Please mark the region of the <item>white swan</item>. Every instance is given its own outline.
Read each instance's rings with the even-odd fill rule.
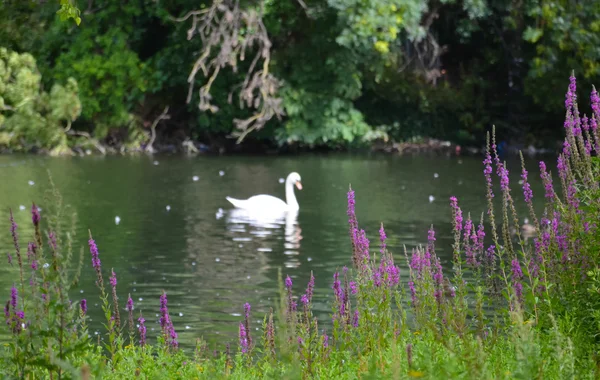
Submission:
[[[299,205],[295,196],[293,187],[294,185],[300,190],[302,189],[301,178],[299,174],[294,171],[287,176],[285,183],[285,188],[286,202],[274,196],[264,194],[256,195],[244,200],[227,197],[225,198],[237,208],[249,210],[253,210],[265,212],[294,211],[299,210]]]

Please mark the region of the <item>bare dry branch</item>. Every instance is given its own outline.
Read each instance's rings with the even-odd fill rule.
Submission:
[[[215,0],[210,8],[189,12],[181,18],[172,18],[176,21],[181,22],[192,19],[192,24],[187,34],[188,41],[196,35],[201,39],[203,48],[195,62],[188,77],[189,88],[187,98],[188,104],[192,100],[195,83],[199,72],[206,78],[206,82],[198,91],[198,108],[203,111],[218,112],[219,108],[212,103],[211,88],[221,70],[228,67],[235,73],[238,69],[238,63],[245,61],[247,55],[253,56],[243,83],[235,86],[227,99],[230,103],[234,91],[238,92],[240,107],[254,109],[254,114],[245,120],[233,119],[237,131],[233,133],[239,143],[250,132],[261,128],[274,117],[281,118],[284,114],[281,99],[276,96],[281,83],[269,70],[272,44],[262,20],[262,13],[252,9],[240,9],[238,1]]]
[[[74,136],[78,136],[85,137],[99,150],[101,154],[105,155],[106,153],[106,149],[98,140],[94,138],[87,132],[81,131],[69,130],[65,132],[68,134],[66,135]]]
[[[150,128],[151,137],[145,149],[146,153],[147,152],[153,153],[154,151],[153,144],[155,140],[156,136],[156,128],[158,125],[160,121],[170,119],[170,115],[168,115],[169,107],[170,106],[166,106],[162,113],[155,119]]]

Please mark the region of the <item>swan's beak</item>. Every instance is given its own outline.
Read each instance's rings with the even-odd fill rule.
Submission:
[[[302,190],[302,185],[300,181],[297,181],[295,184],[298,189],[298,190]]]

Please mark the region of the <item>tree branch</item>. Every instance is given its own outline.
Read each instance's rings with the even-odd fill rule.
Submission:
[[[166,106],[162,113],[156,118],[150,128],[151,136],[150,140],[147,145],[145,149],[146,152],[154,153],[154,151],[153,144],[156,138],[156,128],[160,121],[170,119],[170,115],[168,115],[169,107],[170,106]]]

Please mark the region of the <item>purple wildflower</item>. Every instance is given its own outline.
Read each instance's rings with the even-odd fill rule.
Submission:
[[[353,295],[357,294],[358,291],[356,282],[352,281],[350,281],[349,285],[352,296]]]
[[[41,218],[38,208],[35,204],[36,203],[32,203],[31,213],[32,215],[32,222],[35,227],[38,227],[40,222]]]
[[[552,179],[549,173],[547,172],[546,165],[543,161],[540,161],[539,165],[541,178],[544,184],[545,190],[545,196],[548,201],[552,201],[554,200],[554,196],[555,194],[553,186]]]
[[[470,243],[471,231],[473,227],[473,224],[470,218],[467,218],[464,227],[464,235],[463,237],[465,249],[465,254],[467,258],[467,264],[474,266],[476,265],[475,254],[472,246]]]
[[[386,247],[386,234],[384,228],[383,223],[381,223],[381,226],[379,231],[381,244],[381,248],[380,251],[382,255],[385,253]]]
[[[11,289],[11,296],[10,303],[13,309],[14,310],[15,310],[17,306],[18,296],[18,292],[15,286],[12,286]]]
[[[591,144],[591,142],[589,139],[585,141],[584,150],[585,148],[585,154],[588,156],[590,156],[592,152],[593,148]]]
[[[24,311],[17,311],[15,314],[18,319],[23,320],[25,318]]]
[[[126,309],[128,312],[132,312],[134,309],[134,304],[132,299],[130,295],[129,294],[128,299],[126,305]]]
[[[252,342],[252,339],[250,335],[250,325],[249,327],[250,321],[250,316],[251,306],[249,303],[245,303],[244,306],[244,315],[245,313],[244,323],[246,331],[246,335],[249,346]]]
[[[493,172],[492,165],[492,160],[490,152],[488,151],[485,158],[483,162],[484,166],[484,174],[485,176],[488,189],[488,194],[492,199],[494,196],[492,189],[492,180],[491,176]]]
[[[109,278],[110,285],[114,288],[115,288],[117,284],[117,280],[116,275],[114,271],[115,270],[112,270],[110,280]]]
[[[557,160],[557,167],[559,175],[560,178],[564,180],[566,179],[568,169],[565,161],[565,157],[562,155],[560,155]]]
[[[355,328],[359,326],[359,311],[355,309],[352,321],[353,328],[354,326]]]
[[[140,345],[143,347],[145,345],[146,341],[146,336],[147,330],[145,324],[145,320],[144,318],[140,316],[138,320],[139,324],[138,330],[140,335]]]
[[[326,348],[328,347],[329,339],[328,335],[325,332],[323,335],[323,347]]]
[[[386,267],[386,268],[388,275],[388,282],[390,286],[393,286],[398,284],[400,279],[400,269],[398,266],[394,265],[390,265]]]
[[[364,230],[361,229],[358,233],[357,236],[357,250],[358,258],[362,263],[367,262],[369,261],[370,257],[369,250],[369,246],[370,244],[368,239]]]
[[[504,165],[501,165],[498,169],[500,178],[500,183],[501,189],[504,193],[509,191],[509,172]]]
[[[315,279],[313,274],[311,270],[311,273],[309,281],[307,287],[306,294],[309,302],[313,301],[312,300],[314,289]]]
[[[565,99],[565,106],[567,110],[571,109],[574,105],[576,101],[576,80],[573,74],[570,77],[570,82],[567,93],[566,92]]]
[[[592,109],[596,115],[600,115],[600,97],[597,92],[594,86],[590,96],[591,104]]]
[[[288,276],[290,275],[288,275],[285,280],[285,287],[289,290],[291,290],[292,286],[292,281],[290,277]]]
[[[85,315],[87,312],[87,303],[86,299],[82,299],[80,302],[80,308],[83,315]]]
[[[240,348],[242,353],[246,353],[248,352],[249,344],[247,337],[246,327],[245,329],[244,323],[240,322],[239,327],[239,340]]]
[[[377,271],[373,273],[373,278],[374,284],[376,287],[380,287],[381,285],[382,273],[379,271]]]
[[[514,287],[516,296],[519,301],[522,299],[522,292],[523,288],[521,283],[520,282],[523,277],[523,275],[518,259],[514,258],[511,263],[512,267],[512,274]]]
[[[167,304],[168,303],[167,296],[166,292],[162,292],[164,293],[160,296],[160,310],[161,314],[160,323],[162,329],[165,330],[167,329],[170,321]]]
[[[92,259],[92,267],[98,271],[101,269],[101,263],[99,258],[99,254],[97,246],[94,240],[90,238],[88,242]]]
[[[416,305],[416,300],[417,302],[416,296],[416,292],[415,285],[413,281],[409,281],[408,284],[410,290],[411,296],[411,298],[413,305]]]
[[[585,114],[582,119],[582,126],[584,131],[589,132],[590,127],[589,126],[589,120],[587,116]]]
[[[349,218],[349,223],[352,228],[356,223],[355,204],[356,204],[355,199],[355,193],[350,187],[350,189],[347,194],[347,199],[348,203],[347,214]]]
[[[340,301],[343,299],[343,292],[341,287],[341,283],[339,279],[339,273],[335,271],[334,276],[334,280],[332,288],[334,289],[334,293],[336,297],[337,300]]]
[[[530,185],[528,182],[528,173],[524,166],[523,168],[521,177],[523,181],[523,190],[524,198],[526,203],[531,203],[533,197],[533,193],[531,189]]]
[[[305,294],[304,293],[301,297],[301,303],[305,306],[307,306],[309,302],[308,296]]]
[[[434,251],[434,243],[436,240],[435,236],[435,232],[433,228],[433,226],[432,225],[428,231],[428,244],[427,249],[428,247],[429,252],[433,253]]]
[[[462,212],[458,205],[458,201],[456,197],[452,196],[451,198],[450,196],[450,203],[453,210],[454,218],[453,223],[456,231],[459,233],[462,231],[462,223],[463,221]]]
[[[577,189],[575,186],[575,181],[571,181],[568,186],[567,189],[567,201],[569,205],[570,205],[572,209],[579,211],[579,199],[576,197]]]

